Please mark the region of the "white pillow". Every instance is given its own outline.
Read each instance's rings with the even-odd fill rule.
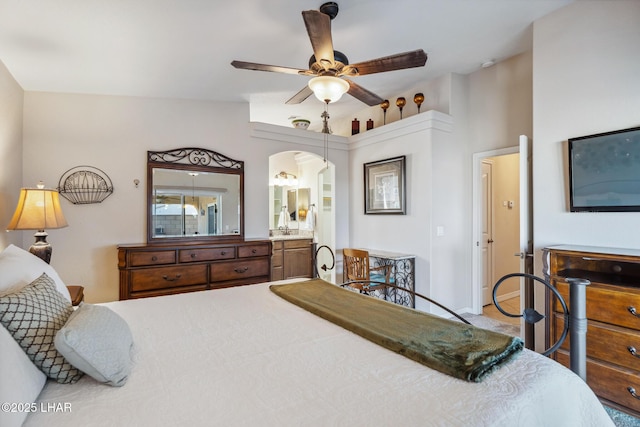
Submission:
[[[0,325],[0,403],[6,402],[26,404],[35,402],[46,381],[46,375],[35,366],[4,326]],[[7,427],[20,427],[28,415],[27,411],[6,412],[0,410],[0,426]]]
[[[127,380],[131,370],[132,361],[131,356],[133,341],[129,326],[124,319],[110,309],[104,306],[82,303],[70,316],[64,326],[57,333],[55,337],[55,346],[58,352],[73,366],[100,382],[114,386],[123,386]]]
[[[10,245],[0,253],[0,296],[18,291],[25,286],[31,283],[45,273],[55,282],[56,288],[70,303],[71,301],[70,294],[65,284],[54,269],[44,261],[33,254],[14,245]]]

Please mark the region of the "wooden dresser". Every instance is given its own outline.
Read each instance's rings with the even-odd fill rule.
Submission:
[[[576,246],[552,246],[543,250],[548,256],[548,269],[550,281],[560,291],[569,307],[569,286],[564,279],[568,277],[583,278],[591,281],[586,290],[586,311],[588,320],[587,341],[587,383],[604,403],[635,416],[640,416],[640,251],[635,250]],[[560,335],[564,324],[560,305],[556,302],[552,307],[551,337],[554,342]],[[565,366],[569,366],[569,354],[570,344],[568,336],[564,345],[555,353],[554,358]]]
[[[210,244],[184,244],[122,245],[118,246],[118,265],[120,272],[120,300],[127,299],[163,295],[265,282],[270,280],[271,241],[262,239]]]

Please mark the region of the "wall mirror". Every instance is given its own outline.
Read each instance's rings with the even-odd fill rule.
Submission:
[[[200,148],[181,148],[167,151],[148,151],[147,164],[147,225],[148,243],[160,243],[174,241],[213,241],[244,240],[244,162],[231,159],[216,152]]]
[[[272,222],[270,226],[273,229],[280,229],[284,228],[295,229],[304,228],[307,214],[310,208],[310,188],[298,188],[286,186],[273,185],[273,208],[274,214]]]

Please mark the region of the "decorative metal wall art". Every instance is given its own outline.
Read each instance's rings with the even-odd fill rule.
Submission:
[[[220,167],[230,169],[238,169],[242,170],[245,162],[232,159],[217,152],[200,148],[180,148],[167,151],[148,151],[148,161],[157,162],[187,164],[201,166]]]
[[[74,204],[87,204],[100,203],[113,193],[113,185],[109,177],[101,170],[97,168],[89,166],[78,166],[70,169],[61,176],[57,189],[59,194]]]

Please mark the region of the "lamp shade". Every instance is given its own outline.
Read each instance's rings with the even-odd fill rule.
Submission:
[[[309,88],[313,91],[314,95],[322,102],[330,103],[338,101],[344,93],[348,91],[350,86],[348,82],[337,77],[329,76],[319,76],[311,79],[308,83]]]
[[[68,226],[60,205],[59,198],[59,194],[56,190],[40,188],[22,188],[20,194],[18,204],[11,220],[6,230],[38,230],[62,228]]]

